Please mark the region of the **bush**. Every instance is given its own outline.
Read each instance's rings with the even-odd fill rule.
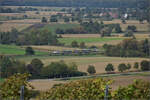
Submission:
[[[127,66],[123,63],[121,64],[119,64],[118,67],[118,71],[122,72],[126,70],[127,68]]]
[[[120,24],[116,24],[115,27],[115,32],[117,33],[121,33],[122,31],[121,26],[120,28]]]
[[[74,47],[79,47],[78,42],[76,41],[72,41],[71,46]]]
[[[120,87],[116,90],[114,91],[113,96],[113,100],[149,100],[150,96],[150,83],[145,81],[139,80],[134,80],[134,83],[130,85],[129,85],[126,87]]]
[[[89,65],[87,71],[89,74],[93,74],[96,73],[95,67],[93,65]]]
[[[134,35],[132,31],[131,30],[127,30],[124,35],[124,37],[133,37]]]
[[[95,79],[81,80],[71,82],[69,83],[63,84],[56,86],[55,84],[55,87],[45,92],[41,93],[41,94],[38,98],[38,100],[58,100],[56,99],[61,100],[100,100],[104,99],[104,95],[106,94],[104,94],[106,83],[107,85],[111,84],[112,81],[100,78]],[[108,98],[111,98],[110,89],[108,91]]]
[[[79,46],[81,48],[86,48],[86,46],[84,42],[81,42]]]
[[[114,66],[112,64],[108,64],[105,69],[105,71],[109,72],[114,71]]]
[[[28,55],[34,55],[35,53],[33,49],[31,48],[33,47],[26,47],[25,53],[26,52],[25,54]]]
[[[47,21],[46,17],[42,17],[42,18],[41,22],[44,23],[48,22]]]
[[[134,25],[129,25],[127,28],[127,30],[132,30],[130,31],[136,32],[136,26]]]
[[[149,71],[150,69],[150,62],[145,60],[143,60],[143,62],[142,60],[140,64],[141,66],[141,70],[144,71]]]
[[[134,63],[134,68],[137,69],[139,68],[139,63],[137,62]]]
[[[128,71],[129,70],[131,69],[131,64],[128,63],[126,67]]]

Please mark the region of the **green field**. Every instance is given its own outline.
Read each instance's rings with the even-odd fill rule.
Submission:
[[[24,55],[25,53],[25,52],[24,48],[18,47],[20,46],[10,45],[0,45],[0,54],[13,55]],[[36,51],[36,53],[35,51],[36,55],[41,55],[48,54],[48,52],[46,52]]]
[[[73,24],[67,23],[69,24],[65,23],[67,24],[54,23],[56,24],[48,24],[43,27],[42,30],[46,30],[44,29],[51,31],[53,33],[55,33],[55,31],[57,28],[62,29],[67,29],[71,28],[80,27],[80,25],[78,24]]]
[[[87,38],[75,38],[71,37],[73,38],[61,38],[58,40],[62,43],[66,43],[64,44],[68,45],[72,43],[72,41],[77,41],[79,43],[83,42],[87,43],[91,43],[104,42],[109,42],[117,40],[122,40],[126,38],[121,37],[117,38],[119,37],[109,37],[101,38],[99,37],[95,38],[91,37]]]

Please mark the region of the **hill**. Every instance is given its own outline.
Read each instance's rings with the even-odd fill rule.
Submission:
[[[125,7],[136,7],[137,5],[137,1],[139,0],[1,0],[0,3],[0,5],[18,6],[49,6],[64,7],[101,7],[110,8]]]

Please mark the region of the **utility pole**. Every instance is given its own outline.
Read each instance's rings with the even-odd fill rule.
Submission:
[[[104,100],[108,100],[108,91],[109,87],[110,86],[106,85],[105,90],[105,95]]]
[[[24,100],[24,86],[21,86],[21,91],[20,96],[20,100]]]

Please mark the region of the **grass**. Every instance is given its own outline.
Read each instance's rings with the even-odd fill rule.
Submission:
[[[72,37],[70,38],[61,38],[58,40],[62,43],[66,43],[64,44],[69,45],[73,42],[71,41],[77,41],[79,43],[83,42],[88,43],[93,43],[102,42],[100,43],[104,42],[107,42],[119,40],[123,40],[125,38],[118,37],[120,38],[116,37],[108,37],[102,38],[98,37],[92,38],[94,37],[80,38],[76,38]]]
[[[10,45],[1,45],[0,43],[0,54],[11,55],[24,55],[25,53],[25,52],[24,48],[18,47],[20,46]],[[47,52],[35,51],[35,54],[38,55],[44,55],[49,53]]]
[[[77,24],[72,24],[68,23],[64,24],[57,23],[53,24],[48,24],[43,27],[42,30],[46,29],[52,32],[53,33],[55,33],[55,30],[58,28],[62,29],[66,29],[78,27],[81,25]]]

